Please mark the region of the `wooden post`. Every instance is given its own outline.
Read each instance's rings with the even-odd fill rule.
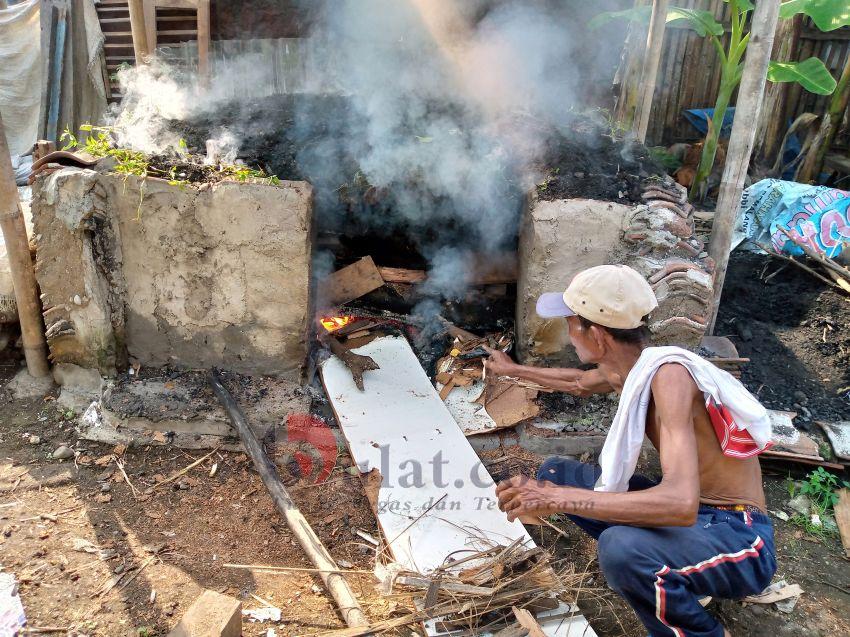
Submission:
[[[0,10],[3,10],[8,8],[8,5],[7,0],[0,0]]]
[[[758,0],[751,22],[750,40],[747,49],[742,78],[739,89],[734,121],[730,137],[725,166],[721,181],[709,248],[709,253],[716,263],[714,282],[713,303],[708,333],[713,333],[729,259],[732,236],[738,214],[743,186],[748,170],[755,137],[756,128],[753,124],[758,121],[766,82],[767,70],[779,13],[779,2],[775,0]]]
[[[641,78],[640,93],[637,100],[633,129],[635,136],[641,143],[645,142],[656,84],[658,69],[660,64],[669,0],[653,0],[652,13],[645,51]]]
[[[825,158],[837,133],[850,101],[850,55],[848,55],[841,75],[826,111],[822,117],[817,131],[809,149],[795,174],[795,181],[802,183],[817,183],[819,175],[823,169]]]
[[[629,22],[627,33],[619,65],[614,78],[613,86],[616,99],[614,110],[615,119],[624,130],[633,130],[635,113],[640,87],[644,50],[647,39],[647,25],[640,21],[634,20]],[[635,0],[634,8],[639,8],[647,5],[652,0]]]
[[[780,149],[784,134],[787,129],[787,107],[790,84],[786,82],[779,83],[767,83],[762,109],[759,119],[753,152],[754,159],[768,166],[772,165]],[[779,20],[775,36],[771,60],[779,62],[793,61],[797,55],[803,15],[799,15],[794,18]]]
[[[143,4],[143,0],[128,0],[128,4],[135,59],[137,65],[145,64],[151,54],[150,44],[148,41]]]
[[[209,83],[209,60],[210,38],[210,0],[199,0],[197,8],[197,35],[198,57],[198,74],[204,84]]]
[[[210,374],[210,382],[215,393],[227,412],[248,455],[252,460],[276,506],[283,516],[288,526],[306,554],[319,571],[320,577],[337,604],[343,618],[349,627],[358,627],[367,626],[368,622],[353,592],[330,554],[290,496],[280,479],[274,466],[253,434],[242,411],[232,396],[222,383],[217,373],[213,371]]]
[[[6,247],[13,283],[22,335],[24,352],[29,374],[34,377],[43,377],[51,372],[47,359],[47,350],[43,327],[41,306],[38,295],[27,233],[20,207],[19,198],[3,123],[0,116],[0,223]]]

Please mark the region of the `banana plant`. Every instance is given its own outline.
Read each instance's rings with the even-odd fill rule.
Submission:
[[[818,130],[814,137],[808,150],[795,175],[795,180],[804,183],[816,181],[823,168],[825,157],[834,139],[842,117],[850,102],[850,57],[848,57],[831,99],[824,114],[820,119]],[[800,13],[807,15],[821,31],[830,31],[850,25],[850,3],[846,0],[791,0],[780,5],[780,18],[791,18]]]
[[[722,124],[732,96],[740,82],[743,72],[743,59],[750,37],[747,21],[749,15],[755,8],[751,0],[724,0],[730,7],[730,18],[731,28],[727,45],[723,45],[724,27],[715,17],[713,12],[672,6],[668,11],[667,24],[692,28],[699,36],[708,38],[716,51],[721,68],[720,85],[700,160],[690,194],[691,199],[704,198],[707,188],[707,180],[713,168]],[[770,62],[767,79],[773,82],[797,82],[807,90],[817,94],[830,95],[835,89],[837,83],[821,60],[813,57],[799,62]],[[790,18],[798,13],[817,14],[822,23],[815,20],[817,25],[844,21],[848,17],[838,18],[841,8],[848,13],[846,0],[790,0],[782,5],[781,17]],[[637,7],[630,10],[603,13],[597,16],[590,23],[591,29],[612,19],[623,18],[636,21],[647,21],[651,12],[651,7]]]

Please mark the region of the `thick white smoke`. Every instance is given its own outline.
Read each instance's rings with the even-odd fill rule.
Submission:
[[[334,122],[332,134],[312,137],[296,156],[301,170],[316,186],[317,198],[334,197],[347,171],[346,158],[354,158],[365,181],[390,195],[393,204],[380,212],[364,211],[361,221],[383,230],[409,225],[422,240],[419,250],[430,260],[433,296],[459,295],[469,276],[468,252],[501,249],[515,237],[523,196],[538,177],[532,169],[555,132],[565,130],[586,82],[572,62],[578,49],[587,44],[586,16],[576,16],[577,3],[540,0],[334,0],[324,3],[304,46],[310,87],[344,95],[350,103],[345,122]],[[256,53],[221,62],[216,60],[211,81],[205,84],[160,63],[118,72],[125,98],[114,123],[121,143],[149,152],[176,150],[180,138],[163,125],[165,119],[185,119],[235,102],[247,105],[274,85],[275,67]],[[339,117],[339,111],[322,112],[319,100],[297,111],[293,127],[311,131],[323,128],[318,123]],[[214,131],[214,148],[232,157],[242,141],[230,126]],[[619,47],[600,47],[600,54],[615,62]],[[380,217],[387,209],[392,218]]]
[[[576,102],[581,79],[570,61],[580,38],[573,31],[582,28],[573,15],[533,2],[455,2],[448,0],[340,0],[328,4],[313,36],[323,42],[312,49],[324,52],[313,59],[315,74],[332,78],[340,91],[351,97],[352,113],[344,134],[307,149],[299,158],[315,175],[339,175],[333,159],[348,156],[355,157],[368,182],[389,191],[394,203],[392,219],[370,219],[373,224],[398,225],[400,217],[432,238],[436,246],[420,246],[430,263],[429,284],[420,290],[437,298],[460,297],[470,277],[469,251],[494,251],[515,237],[523,193],[537,180],[531,168],[545,150],[552,133],[564,128]],[[459,237],[442,227],[466,228]],[[322,115],[313,111],[300,114],[305,119]]]

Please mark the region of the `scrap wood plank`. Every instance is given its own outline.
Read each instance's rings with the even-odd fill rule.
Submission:
[[[494,482],[432,385],[407,341],[402,337],[379,337],[354,352],[372,357],[381,367],[365,378],[365,392],[358,391],[345,365],[334,356],[326,360],[320,370],[325,389],[353,459],[362,470],[378,469],[383,478],[378,490],[377,518],[395,561],[416,572],[427,572],[441,565],[450,553],[458,556],[471,549],[484,548],[483,539],[503,545],[519,539],[532,548],[535,544],[520,521],[510,522],[498,508]],[[590,637],[595,634],[582,616],[577,615],[570,620],[544,623],[544,630],[549,637]]]
[[[325,282],[322,297],[326,302],[332,305],[340,305],[356,299],[375,290],[384,285],[384,280],[370,255],[354,263],[340,269],[331,274]]]
[[[767,410],[771,422],[772,430],[771,442],[774,443],[771,452],[782,451],[809,458],[815,461],[825,460],[820,456],[818,444],[811,438],[800,432],[793,424],[793,419],[798,415],[794,411]]]
[[[833,469],[837,471],[841,471],[845,469],[845,465],[831,462],[806,455],[780,451],[775,451],[771,448],[759,454],[759,459],[768,460],[796,462],[802,464],[814,466],[820,466],[829,469]]]
[[[844,547],[846,557],[850,558],[850,490],[844,488],[839,491],[839,500],[834,509],[835,518],[839,531],[843,547]]]
[[[528,610],[515,607],[512,607],[512,611],[517,620],[528,633],[529,637],[545,637],[545,634],[533,615]]]

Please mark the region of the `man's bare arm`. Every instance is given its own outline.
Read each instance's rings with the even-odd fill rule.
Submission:
[[[523,365],[517,363],[504,353],[496,350],[490,350],[490,358],[485,361],[488,372],[498,375],[511,376],[539,384],[545,387],[579,396],[588,396],[593,394],[613,392],[612,386],[597,369],[587,371],[571,368],[541,368]]]
[[[666,526],[689,526],[694,523],[698,511],[700,490],[696,440],[694,429],[692,405],[698,389],[684,366],[669,364],[661,367],[653,380],[652,391],[659,428],[659,439],[662,479],[658,485],[645,490],[621,493],[600,492],[572,487],[561,487],[548,482],[517,478],[500,483],[497,489],[500,507],[512,520],[521,515],[537,515],[542,516],[563,512],[575,514],[612,523],[651,527]]]

